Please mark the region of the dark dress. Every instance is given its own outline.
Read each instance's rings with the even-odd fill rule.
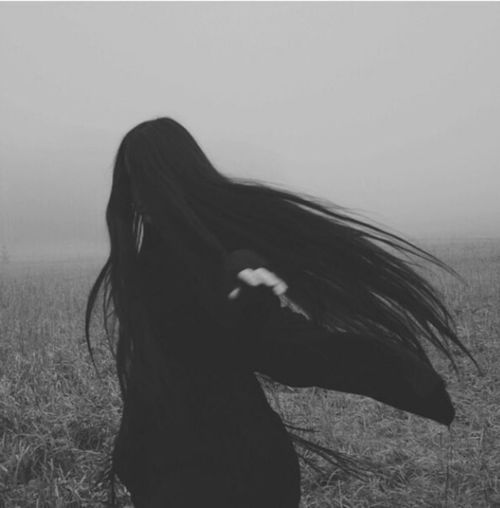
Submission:
[[[431,367],[403,349],[382,347],[375,341],[358,336],[332,332],[314,325],[303,316],[283,307],[269,288],[244,286],[238,298],[224,303],[229,326],[221,326],[194,304],[166,252],[155,249],[143,253],[144,275],[150,289],[147,304],[155,331],[154,355],[162,367],[160,371],[132,362],[129,387],[113,457],[115,471],[131,493],[134,505],[139,508],[211,508],[297,508],[300,501],[300,472],[298,460],[287,432],[279,416],[269,405],[255,373],[259,372],[290,386],[316,386],[368,396],[401,409],[447,424],[453,419],[454,412],[443,381]],[[245,267],[266,266],[266,261],[254,252],[242,249],[229,254],[226,265],[226,290],[236,278],[236,274]]]

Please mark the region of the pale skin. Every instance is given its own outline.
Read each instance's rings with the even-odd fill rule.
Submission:
[[[260,267],[256,269],[252,269],[248,268],[243,270],[238,273],[237,278],[252,286],[265,285],[271,288],[276,295],[280,296],[284,294],[288,288],[286,283],[272,272],[263,267]],[[241,290],[239,287],[232,290],[228,295],[228,299],[236,299]]]

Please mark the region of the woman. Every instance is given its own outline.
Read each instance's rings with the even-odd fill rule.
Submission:
[[[295,387],[315,386],[363,395],[449,426],[455,414],[443,380],[432,367],[423,345],[426,341],[446,354],[453,361],[450,344],[469,354],[456,336],[449,313],[432,288],[403,257],[409,254],[444,267],[436,258],[398,237],[353,218],[330,203],[251,180],[227,177],[218,172],[186,129],[170,118],[159,118],[139,124],[126,134],[117,151],[106,218],[110,237],[110,253],[89,294],[86,315],[87,342],[91,315],[99,290],[103,288],[106,320],[113,314],[119,321],[116,362],[123,400],[123,415],[113,454],[113,470],[130,491],[135,507],[297,508],[300,500],[300,469],[291,439],[325,456],[326,450],[290,432],[270,407],[255,372]]]

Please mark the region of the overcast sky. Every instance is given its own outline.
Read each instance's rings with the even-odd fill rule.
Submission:
[[[206,3],[132,2],[0,3],[0,126],[0,209],[4,224],[3,239],[13,257],[105,253],[108,245],[103,216],[110,188],[112,161],[120,139],[134,124],[158,116],[170,116],[185,124],[223,173],[259,178],[324,197],[358,211],[408,237],[500,237],[500,197],[500,7],[499,3]]]

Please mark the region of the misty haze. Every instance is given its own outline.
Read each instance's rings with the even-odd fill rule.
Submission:
[[[1,241],[12,260],[96,256],[102,259],[108,248],[104,212],[109,192],[113,158],[122,135],[138,122],[158,116],[172,116],[190,129],[220,172],[278,183],[299,191],[308,192],[361,212],[365,217],[414,240],[429,238],[498,238],[500,172],[498,149],[500,98],[498,6],[426,4],[182,4],[171,3],[69,4],[4,4],[0,5],[2,80],[0,87],[2,109],[1,174]]]

